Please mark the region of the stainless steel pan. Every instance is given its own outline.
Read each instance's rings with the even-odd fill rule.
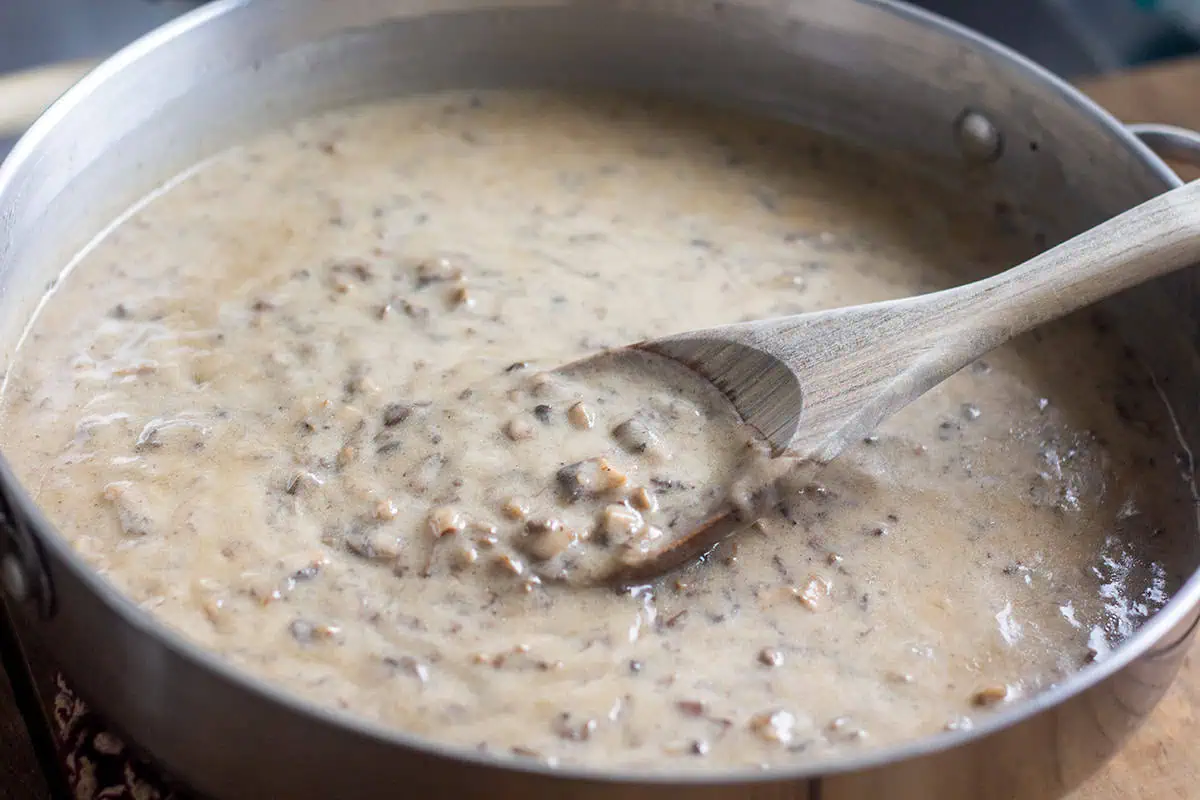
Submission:
[[[773,114],[903,154],[979,198],[1003,199],[1048,245],[1179,183],[1177,177],[1136,136],[1051,75],[979,36],[906,6],[882,0],[225,0],[202,8],[145,38],[103,64],[50,109],[27,133],[0,172],[0,364],[6,364],[36,304],[68,258],[114,216],[170,174],[243,136],[311,112],[377,97],[451,87],[581,85],[660,90]],[[1192,577],[1173,601],[1112,657],[1031,701],[990,717],[978,727],[815,767],[704,777],[681,774],[652,776],[538,768],[442,748],[315,707],[241,674],[161,627],[122,597],[72,553],[6,468],[0,465],[0,573],[11,600],[88,700],[182,780],[204,793],[221,798],[359,798],[392,796],[634,798],[921,798],[1036,798],[1057,796],[1097,769],[1149,712],[1172,681],[1200,616],[1200,578]],[[1200,287],[1193,271],[1132,291],[1107,306],[1126,340],[1148,362],[1179,414],[1180,433],[1194,450],[1200,442]],[[1200,154],[1200,137],[1178,130],[1146,129],[1147,140],[1185,158]],[[1177,531],[1181,570],[1190,575],[1200,562],[1194,530]]]

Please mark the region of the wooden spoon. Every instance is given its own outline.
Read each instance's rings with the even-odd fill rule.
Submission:
[[[1006,272],[961,287],[910,298],[688,332],[632,345],[681,363],[712,383],[733,405],[744,421],[762,435],[776,455],[785,453],[819,465],[836,457],[848,444],[862,440],[880,422],[979,357],[1021,333],[1148,280],[1200,262],[1200,180],[1150,200]],[[714,511],[706,523],[693,529],[667,533],[651,549],[637,554],[616,578],[627,581],[653,577],[686,562],[753,519],[729,506]]]

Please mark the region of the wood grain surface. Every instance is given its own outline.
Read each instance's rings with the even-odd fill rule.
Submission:
[[[1200,797],[1200,682],[1200,648],[1193,646],[1178,680],[1149,721],[1110,765],[1083,787],[1072,794],[1069,800],[1194,800]],[[1200,59],[1190,59],[1135,72],[1081,83],[1083,90],[1123,121],[1167,123],[1200,130]],[[1200,178],[1200,169],[1179,167],[1178,171],[1184,178]]]

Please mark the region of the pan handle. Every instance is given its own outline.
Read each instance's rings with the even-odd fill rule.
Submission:
[[[1140,123],[1127,125],[1128,130],[1164,160],[1200,167],[1200,133],[1181,127],[1162,124]]]

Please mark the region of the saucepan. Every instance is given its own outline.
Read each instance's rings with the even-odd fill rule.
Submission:
[[[1042,246],[1051,245],[1180,183],[1154,150],[1200,161],[1200,136],[1166,127],[1126,128],[1047,72],[983,37],[904,4],[879,0],[225,0],[204,6],[133,44],[92,71],[32,126],[0,171],[0,364],[7,364],[35,307],[64,264],[120,212],[172,174],[245,136],[309,113],[376,98],[448,88],[567,86],[625,88],[669,93],[772,115],[896,153],[979,199],[1001,203]],[[72,552],[5,465],[0,465],[0,564],[9,603],[90,702],[177,779],[204,795],[225,798],[511,797],[636,798],[921,798],[1041,798],[1061,795],[1098,768],[1153,709],[1180,667],[1200,615],[1200,577],[1192,576],[1169,604],[1116,653],[1041,695],[989,717],[976,727],[817,765],[761,772],[637,774],[519,765],[440,747],[317,707],[249,677],[159,625],[122,596]],[[1186,271],[1122,295],[1105,307],[1128,345],[1143,359],[1176,409],[1181,440],[1200,450],[1200,272]],[[1195,573],[1200,547],[1184,542],[1182,573]]]

